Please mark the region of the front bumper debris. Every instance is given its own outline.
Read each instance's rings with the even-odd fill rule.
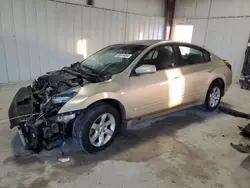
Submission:
[[[9,115],[10,123],[10,127],[11,129],[23,123],[27,118],[27,117],[33,113],[34,109],[33,103],[34,101],[32,94],[32,91],[30,86],[26,87],[24,87],[20,88],[13,99],[9,108],[8,115]]]

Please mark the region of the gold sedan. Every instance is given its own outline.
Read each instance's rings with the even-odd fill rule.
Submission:
[[[232,76],[231,65],[226,61],[221,59],[214,54],[203,48],[198,46],[186,43],[179,43],[171,41],[149,41],[137,41],[113,45],[107,47],[94,54],[81,63],[82,65],[90,68],[103,75],[111,75],[110,79],[97,83],[92,83],[82,87],[75,96],[71,99],[60,109],[59,114],[62,114],[84,109],[76,118],[73,129],[73,134],[75,138],[80,144],[82,148],[88,152],[94,152],[99,151],[105,148],[113,141],[117,131],[126,129],[130,124],[139,119],[151,118],[154,117],[188,108],[193,106],[202,105],[209,111],[215,110],[218,106],[221,99],[228,89],[232,81]]]

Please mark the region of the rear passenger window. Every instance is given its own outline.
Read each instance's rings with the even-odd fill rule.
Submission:
[[[210,62],[211,60],[211,56],[209,52],[205,51],[204,52],[204,58],[205,62]]]
[[[181,55],[181,66],[190,65],[199,64],[207,62],[211,61],[210,60],[210,54],[207,52],[206,54],[203,49],[195,48],[187,46],[179,46],[180,51]]]

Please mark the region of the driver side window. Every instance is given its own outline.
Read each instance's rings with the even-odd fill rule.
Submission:
[[[175,67],[174,66],[174,52],[172,46],[168,46],[170,45],[166,46],[161,46],[154,49],[148,52],[145,56],[138,64],[136,67],[138,67],[142,65],[155,65],[157,71],[166,69]]]
[[[158,52],[155,50],[151,51],[143,60],[151,60],[149,59],[153,60],[151,59],[156,59],[158,55]]]

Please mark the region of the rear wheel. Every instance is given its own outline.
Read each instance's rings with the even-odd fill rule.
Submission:
[[[222,89],[222,85],[220,83],[214,82],[216,83],[212,83],[209,88],[206,96],[205,103],[205,109],[208,111],[214,111],[219,106],[222,96],[223,91]]]
[[[112,106],[102,102],[98,102],[85,110],[78,116],[74,124],[73,131],[75,140],[78,142],[82,149],[89,153],[100,151],[108,147],[113,141],[116,135],[117,129],[119,125],[120,116],[117,110]]]

